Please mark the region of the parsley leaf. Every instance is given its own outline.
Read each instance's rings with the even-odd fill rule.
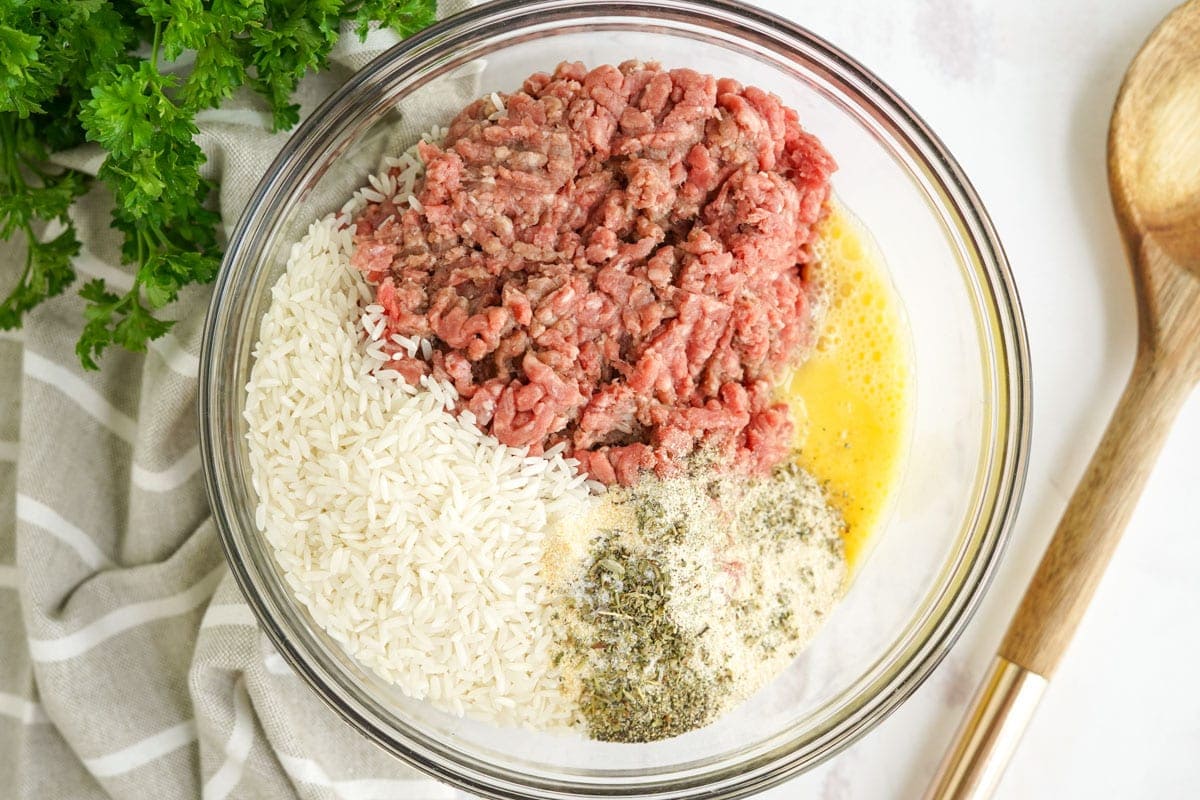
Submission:
[[[80,245],[67,213],[71,203],[87,189],[88,181],[84,174],[69,170],[52,170],[41,163],[47,154],[37,138],[33,122],[11,112],[0,115],[0,197],[0,238],[8,239],[18,232],[22,232],[26,245],[26,257],[16,285],[0,304],[0,330],[19,327],[25,313],[46,299],[62,293],[76,277],[70,261],[79,251]],[[36,230],[52,222],[61,227],[61,232],[45,242],[40,239]]]
[[[76,346],[76,352],[85,368],[98,369],[97,359],[111,343],[136,352],[144,352],[149,341],[160,337],[170,330],[174,322],[157,320],[143,305],[137,284],[122,297],[108,291],[103,280],[96,279],[84,284],[79,293],[88,303],[84,311],[86,323],[82,334]]]
[[[6,26],[0,26],[0,109],[14,111],[23,117],[40,110],[38,91],[31,91],[35,76],[46,69],[39,62],[39,52],[40,38]]]
[[[348,8],[344,13],[353,18],[356,24],[356,31],[360,38],[365,39],[374,22],[383,27],[390,27],[403,37],[410,36],[435,22],[436,12],[435,4],[418,0],[362,0],[356,7]]]
[[[16,286],[0,306],[0,328],[10,329],[18,326],[24,313],[28,311],[47,298],[60,294],[74,281],[75,273],[70,260],[79,253],[80,245],[73,229],[66,229],[48,241],[39,241],[26,229],[27,249],[24,269]]]
[[[343,22],[351,21],[361,38],[377,23],[407,36],[434,21],[436,0],[21,0],[0,4],[0,238],[9,239],[20,233],[26,244],[26,260],[11,291],[0,303],[0,328],[18,327],[27,311],[70,286],[77,278],[71,263],[81,248],[68,209],[93,183],[89,175],[50,166],[50,154],[91,140],[107,152],[97,176],[115,196],[112,224],[122,235],[122,260],[135,267],[134,286],[122,295],[109,290],[101,279],[88,282],[79,291],[85,303],[83,331],[75,350],[84,366],[93,369],[110,345],[140,351],[174,324],[154,315],[175,301],[186,286],[213,281],[220,262],[218,238],[219,215],[209,207],[214,186],[199,174],[206,157],[194,140],[196,112],[216,106],[242,86],[249,86],[267,101],[276,131],[296,124],[300,108],[291,98],[304,75],[324,68]],[[192,67],[178,74],[162,70],[162,63],[191,56]]]

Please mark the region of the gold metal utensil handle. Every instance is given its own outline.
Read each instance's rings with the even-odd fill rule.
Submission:
[[[955,738],[955,745],[946,755],[924,800],[982,800],[991,797],[1039,702],[1047,683],[1045,678],[998,656],[994,662]]]

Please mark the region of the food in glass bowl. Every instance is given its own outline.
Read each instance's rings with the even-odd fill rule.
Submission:
[[[261,324],[244,409],[259,526],[296,598],[351,656],[408,694],[452,713],[544,730],[575,729],[603,741],[636,742],[669,738],[708,724],[768,683],[802,651],[842,593],[899,480],[909,423],[910,355],[904,318],[872,240],[830,196],[834,158],[777,97],[727,78],[630,61],[588,69],[576,62],[530,76],[518,91],[483,96],[411,149],[392,158],[339,212],[317,221],[294,247]]]

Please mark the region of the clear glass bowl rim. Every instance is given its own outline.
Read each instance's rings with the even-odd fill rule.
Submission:
[[[356,729],[407,763],[465,790],[496,798],[561,798],[610,796],[735,798],[762,791],[838,753],[883,720],[916,690],[951,648],[983,597],[1004,547],[1024,484],[1030,437],[1030,366],[1024,321],[1010,268],[997,234],[973,187],[941,141],[898,95],[858,62],[811,32],[778,16],[729,0],[532,0],[499,0],[453,16],[396,45],[356,73],[298,127],[265,173],[231,235],[204,326],[198,402],[204,472],[210,505],[232,573],[262,627],[278,651],[321,698]],[[251,284],[275,217],[330,138],[353,128],[359,93],[374,83],[388,84],[431,65],[445,49],[486,39],[492,32],[592,15],[680,20],[779,51],[838,77],[863,109],[886,123],[927,171],[973,252],[971,262],[994,319],[989,353],[1000,378],[994,398],[1000,422],[990,456],[989,490],[970,535],[939,594],[904,647],[893,648],[890,671],[830,727],[754,763],[722,762],[712,768],[643,781],[628,778],[558,781],[521,775],[451,750],[413,730],[394,730],[382,723],[369,702],[350,686],[339,686],[318,654],[301,652],[264,579],[261,560],[240,543],[247,533],[230,512],[231,460],[227,457],[237,404],[232,398],[243,388],[223,383],[222,363],[229,357],[245,321],[230,317],[237,308],[238,287]]]

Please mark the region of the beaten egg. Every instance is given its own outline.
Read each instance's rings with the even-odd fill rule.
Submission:
[[[820,335],[807,360],[785,376],[779,388],[791,410],[798,462],[824,485],[830,502],[840,511],[846,524],[844,549],[851,569],[860,563],[872,535],[885,519],[903,469],[908,445],[912,403],[912,347],[906,319],[879,249],[861,224],[846,210],[835,204],[829,217],[822,223],[817,250],[820,265],[818,275],[826,305]]]

